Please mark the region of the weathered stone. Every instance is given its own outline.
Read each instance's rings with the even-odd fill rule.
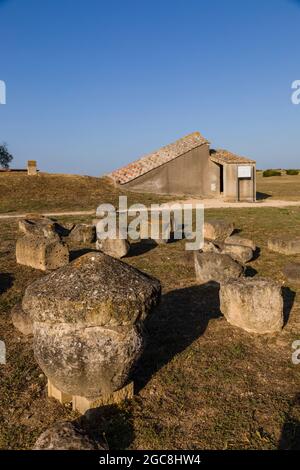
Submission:
[[[20,237],[17,241],[16,246],[16,257],[17,263],[45,271],[48,270],[54,270],[68,263],[69,261],[69,253],[68,248],[64,243],[53,238],[48,238],[40,236],[31,235],[29,236]]]
[[[116,258],[120,258],[125,257],[128,253],[130,249],[130,245],[127,239],[118,239],[120,238],[115,239],[107,238],[102,240],[98,239],[96,242],[96,249],[111,256]]]
[[[214,240],[224,240],[232,234],[235,228],[235,224],[231,222],[227,222],[223,220],[209,220],[211,221],[206,221],[204,224],[204,237],[205,239]]]
[[[225,239],[224,243],[228,245],[239,245],[249,247],[254,252],[256,249],[257,248],[253,240],[246,238],[242,237],[239,235],[238,235],[235,234],[230,236]]]
[[[34,235],[43,236],[47,238],[55,238],[58,240],[63,236],[67,236],[70,231],[67,226],[63,226],[54,220],[44,216],[36,214],[30,214],[24,219],[19,220],[19,229],[23,234],[28,235]]]
[[[72,406],[73,410],[86,415],[84,416],[88,416],[90,410],[107,406],[119,405],[126,400],[132,399],[134,395],[134,385],[132,381],[120,389],[108,395],[89,399],[85,397],[79,396],[72,396]]]
[[[221,250],[217,244],[213,243],[213,241],[209,240],[204,240],[204,243],[202,248],[201,251],[205,253],[221,253]]]
[[[82,429],[77,425],[71,422],[66,421],[66,422],[57,423],[52,426],[41,434],[34,445],[33,450],[107,450],[106,446],[97,442],[93,439]]]
[[[63,404],[71,403],[73,400],[73,396],[69,394],[67,394],[61,391],[54,386],[48,378],[47,387],[47,393],[49,398],[53,398]]]
[[[49,219],[40,217],[42,218],[30,219],[23,219],[19,220],[19,229],[23,234],[31,236],[42,236],[48,238],[59,240],[60,239],[58,234],[56,231],[55,223]]]
[[[194,258],[196,277],[199,282],[204,284],[205,283],[212,281],[219,283],[223,282],[228,279],[232,278],[236,279],[242,275],[244,270],[243,266],[238,262],[232,259],[229,255],[225,254],[213,253],[205,253],[194,251]]]
[[[273,333],[281,330],[283,326],[283,299],[280,285],[272,280],[261,278],[244,278],[237,280],[229,280],[221,285],[220,294],[220,308],[228,322],[249,332],[259,333],[257,334]]]
[[[246,246],[230,244],[222,244],[222,248],[221,253],[230,255],[233,259],[242,263],[246,263],[250,261],[253,257],[253,253],[252,249]]]
[[[31,320],[29,315],[23,311],[22,307],[23,306],[19,303],[12,308],[11,312],[11,316],[12,322],[16,329],[20,331],[23,335],[29,335],[33,333],[33,325],[32,320]]]
[[[285,277],[286,277],[288,281],[296,284],[300,284],[300,263],[290,263],[283,268],[283,273]]]
[[[277,238],[273,238],[269,240],[268,241],[268,248],[273,251],[278,252],[282,254],[289,255],[300,254],[300,237],[291,238],[287,237],[279,237]]]
[[[96,235],[96,229],[94,225],[84,224],[76,224],[74,228],[71,231],[67,239],[73,242],[86,243],[92,243],[95,241]]]
[[[155,241],[159,245],[163,244],[167,244],[169,242],[172,235],[172,218],[169,224],[163,224],[158,222],[146,221],[141,224],[140,231],[140,239],[143,240]]]
[[[90,397],[100,397],[120,389],[127,383],[130,372],[142,350],[143,340],[141,329],[144,320],[159,300],[161,290],[159,281],[118,260],[99,252],[86,254],[61,269],[36,281],[26,289],[22,304],[23,308],[30,316],[34,323],[34,350],[37,361],[48,378],[59,390],[69,394]]]

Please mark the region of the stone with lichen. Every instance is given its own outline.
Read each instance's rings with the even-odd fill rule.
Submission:
[[[143,322],[159,301],[161,289],[159,281],[120,261],[102,253],[90,253],[80,257],[68,265],[36,281],[27,288],[22,304],[23,310],[29,314],[34,324],[34,349],[36,359],[51,382],[60,390],[69,394],[90,397],[106,395],[120,389],[127,383],[131,371],[141,353],[143,346]]]

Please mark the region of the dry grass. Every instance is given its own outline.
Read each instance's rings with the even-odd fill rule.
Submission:
[[[116,189],[111,183],[108,178],[100,178],[85,176],[40,173],[36,176],[28,177],[27,174],[17,173],[0,173],[0,212],[5,213],[9,212],[13,213],[47,211],[60,211],[95,210],[100,203],[107,203],[118,204],[118,196],[124,194],[128,196],[129,204],[138,201],[147,205],[153,202],[158,202],[157,195],[134,193]],[[171,199],[168,196],[160,196],[159,201],[166,201]]]
[[[281,200],[300,201],[300,174],[292,176],[286,175],[285,172],[282,172],[282,176],[272,177],[263,177],[261,172],[257,172],[257,190],[259,198],[266,198],[270,197],[274,199]]]
[[[118,196],[123,194],[128,196],[128,204],[139,202],[148,205],[152,203],[164,202],[176,199],[176,197],[135,193],[115,188],[107,178],[100,178],[84,176],[39,173],[36,177],[29,177],[25,174],[19,173],[0,173],[0,213],[21,213],[25,212],[95,210],[100,203],[107,203],[118,204]],[[263,178],[260,171],[257,176],[257,189],[259,198],[271,197],[275,199],[290,200],[300,200],[300,175]]]
[[[299,387],[300,367],[291,363],[292,341],[300,338],[300,316],[299,287],[291,285],[285,290],[286,312],[292,307],[288,323],[281,334],[274,336],[256,336],[231,326],[220,316],[217,290],[196,285],[190,257],[184,249],[184,240],[166,245],[152,248],[147,245],[135,245],[130,256],[125,261],[159,278],[164,286],[161,305],[149,321],[147,327],[150,335],[147,347],[135,375],[137,393],[134,400],[120,407],[109,407],[101,411],[96,428],[97,434],[104,432],[111,448],[154,449],[270,449],[299,447],[300,419]],[[44,274],[15,264],[14,251],[16,235],[16,221],[1,222],[0,243],[0,289],[0,337],[6,342],[8,353],[8,364],[0,367],[0,448],[21,449],[31,447],[38,434],[53,422],[62,419],[75,419],[71,409],[46,398],[45,389],[46,380],[34,360],[31,339],[24,338],[14,329],[10,321],[10,309],[21,298],[27,285]],[[300,228],[300,208],[284,209],[240,209],[208,210],[206,216],[234,220],[245,236],[252,237],[261,249],[259,257],[249,264],[248,275],[268,275],[286,285],[281,269],[289,260],[300,261],[300,257],[288,257],[268,251],[266,244],[268,237],[284,231],[296,236]]]

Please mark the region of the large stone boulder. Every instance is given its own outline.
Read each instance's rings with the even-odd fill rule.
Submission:
[[[236,234],[230,236],[225,239],[224,243],[228,245],[237,245],[244,246],[250,248],[253,252],[256,251],[256,245],[253,240],[246,238]]]
[[[269,240],[268,241],[268,248],[272,251],[278,252],[282,254],[289,255],[291,255],[300,254],[300,237],[296,237],[292,238],[283,236],[284,237],[275,237]]]
[[[69,251],[66,244],[55,238],[49,238],[37,235],[29,235],[18,238],[16,245],[16,257],[17,263],[44,271],[50,270],[54,270],[68,263],[69,261]]]
[[[299,284],[300,284],[300,263],[290,263],[284,267],[282,271],[287,280],[292,283]]]
[[[95,242],[96,236],[96,228],[94,225],[86,224],[76,224],[72,230],[71,230],[69,235],[68,238],[69,241],[81,243],[85,243],[89,244]]]
[[[194,251],[194,261],[196,277],[197,281],[203,284],[212,281],[219,283],[221,283],[228,279],[233,278],[235,279],[240,277],[243,274],[244,270],[243,266],[238,262],[232,259],[229,255],[210,252],[202,252]]]
[[[107,450],[106,446],[97,442],[88,435],[84,430],[74,423],[66,421],[55,424],[41,434],[34,445],[33,450]]]
[[[21,332],[24,336],[31,335],[33,332],[33,324],[31,319],[29,315],[23,311],[22,306],[19,302],[12,308],[11,313],[11,319],[13,324],[17,330]]]
[[[110,394],[124,386],[129,379],[130,373],[141,353],[143,346],[142,326],[145,319],[159,301],[161,289],[159,281],[118,260],[99,252],[86,254],[64,267],[36,281],[26,289],[22,304],[23,310],[29,314],[34,324],[34,348],[36,360],[52,384],[61,391],[73,395],[88,397],[99,397]]]
[[[225,244],[222,244],[222,248],[221,252],[224,254],[227,254],[233,258],[234,260],[238,261],[243,264],[249,262],[253,257],[253,253],[252,249],[246,246],[241,245],[227,244],[223,243]]]
[[[210,240],[219,240],[223,241],[228,237],[234,232],[235,227],[234,223],[230,222],[227,222],[223,220],[212,220],[208,221],[205,221],[204,226],[204,238]]]
[[[284,320],[283,311],[283,300],[281,286],[272,280],[261,278],[244,278],[236,280],[229,280],[221,285],[220,294],[220,309],[229,323],[250,332],[261,334],[278,332],[282,329]]]

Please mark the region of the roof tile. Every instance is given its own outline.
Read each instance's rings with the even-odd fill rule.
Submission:
[[[240,164],[249,163],[256,163],[255,160],[252,160],[248,158],[237,155],[231,152],[224,149],[218,149],[216,150],[211,150],[211,159],[217,162],[222,163],[227,163],[231,164],[232,163]]]
[[[198,132],[195,132],[180,139],[175,142],[163,147],[159,150],[143,157],[121,168],[114,171],[107,175],[119,184],[124,184],[178,157],[201,145],[210,143]]]

